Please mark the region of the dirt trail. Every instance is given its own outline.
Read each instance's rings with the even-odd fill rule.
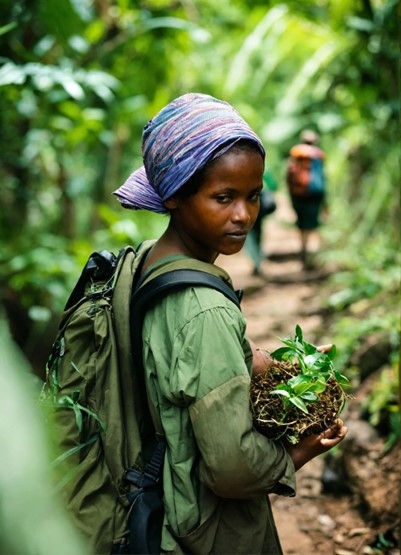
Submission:
[[[252,275],[252,264],[243,250],[236,256],[218,258],[217,263],[229,272],[236,288],[242,288],[245,293],[242,303],[242,309],[247,319],[249,336],[261,347],[271,350],[279,346],[278,337],[293,335],[296,323],[300,324],[308,340],[326,342],[331,337],[323,337],[324,323],[319,313],[318,287],[324,277],[321,271],[304,272],[301,263],[296,254],[298,249],[298,237],[293,224],[294,217],[286,197],[278,195],[278,210],[265,222],[264,235],[264,248],[268,256],[263,264],[264,279]],[[271,496],[275,518],[285,555],[352,555],[384,552],[370,550],[367,537],[372,537],[372,532],[361,518],[351,494],[340,496],[324,494],[321,478],[324,462],[321,456],[309,463],[297,473],[297,495],[294,499]],[[385,553],[395,554],[400,552],[396,549]]]
[[[307,338],[313,339],[322,322],[315,308],[318,308],[315,296],[318,284],[328,274],[319,269],[305,272],[297,255],[299,248],[298,237],[293,224],[293,215],[286,196],[278,195],[278,210],[264,222],[264,250],[266,254],[262,269],[264,277],[252,276],[252,262],[243,250],[235,256],[219,257],[217,264],[225,268],[232,277],[235,288],[243,289],[245,294],[241,307],[247,319],[248,334],[259,346],[271,349],[279,345],[278,337],[293,335],[296,323],[300,323]],[[317,249],[317,238],[313,238],[312,249]]]

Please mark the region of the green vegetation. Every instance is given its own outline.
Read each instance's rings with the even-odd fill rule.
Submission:
[[[335,380],[343,386],[348,384],[348,379],[337,370],[332,363],[336,355],[336,347],[333,345],[329,351],[323,352],[319,351],[316,346],[304,340],[303,333],[301,327],[297,324],[294,338],[284,338],[280,341],[287,347],[282,347],[271,353],[272,358],[279,361],[289,362],[293,366],[299,369],[299,374],[297,374],[284,383],[279,385],[269,393],[283,396],[284,403],[284,407],[288,409],[291,403],[306,414],[308,414],[308,403],[316,403],[319,399],[320,394],[326,391],[330,379]]]
[[[301,438],[324,431],[336,421],[344,407],[346,396],[344,389],[349,384],[347,378],[334,367],[333,361],[336,355],[336,346],[324,352],[305,340],[301,327],[297,324],[294,337],[280,339],[284,345],[271,353],[273,362],[267,370],[253,377],[251,384],[250,405],[255,426],[260,432],[273,439],[284,438],[295,445]]]
[[[400,207],[399,186],[399,61],[398,31],[399,9],[397,0],[294,1],[236,0],[177,2],[162,0],[127,2],[120,0],[47,0],[43,2],[5,0],[0,7],[0,88],[2,208],[0,212],[0,269],[1,300],[14,335],[36,373],[41,374],[55,330],[53,319],[58,317],[83,265],[91,252],[102,248],[117,250],[125,243],[135,243],[158,235],[167,221],[162,217],[122,210],[111,194],[141,162],[140,144],[142,128],[148,119],[169,100],[187,91],[206,92],[230,101],[256,130],[266,145],[268,167],[283,192],[285,161],[289,148],[306,126],[319,131],[327,158],[329,219],[323,229],[325,247],[321,257],[322,263],[335,265],[335,276],[323,286],[321,304],[327,312],[326,326],[319,338],[340,346],[335,362],[357,387],[362,369],[353,356],[368,343],[379,339],[388,346],[388,356],[378,359],[378,376],[365,407],[368,418],[391,442],[399,433],[397,367],[399,360]]]
[[[3,313],[0,310],[0,347],[2,355],[2,363],[0,367],[0,384],[2,395],[2,401],[0,405],[0,438],[2,449],[0,460],[0,487],[2,502],[0,509],[0,554],[5,555],[53,555],[57,553],[61,555],[87,555],[88,549],[71,524],[66,512],[59,499],[55,499],[52,478],[52,469],[50,463],[50,448],[43,429],[43,415],[39,410],[36,402],[40,389],[31,373],[27,362],[11,340]]]

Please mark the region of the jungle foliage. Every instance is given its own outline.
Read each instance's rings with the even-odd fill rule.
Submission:
[[[85,551],[52,504],[51,492],[42,489],[49,471],[40,430],[25,429],[24,422],[36,422],[25,383],[25,363],[14,352],[4,323],[6,314],[14,337],[37,374],[43,370],[43,358],[54,335],[54,323],[85,260],[94,249],[113,249],[159,235],[166,220],[146,213],[125,213],[111,194],[141,162],[140,141],[143,124],[170,99],[189,91],[206,92],[231,102],[266,142],[268,167],[284,190],[284,168],[289,149],[306,126],[317,130],[322,135],[322,148],[326,151],[329,186],[330,219],[325,228],[326,261],[335,261],[338,272],[327,286],[327,310],[331,313],[330,340],[342,347],[336,364],[350,375],[357,370],[352,354],[370,338],[381,333],[389,350],[387,363],[365,406],[372,425],[388,422],[389,445],[399,433],[397,368],[399,337],[399,111],[399,50],[398,39],[399,3],[395,0],[286,0],[136,0],[3,0],[0,6],[0,127],[2,202],[0,214],[1,315],[0,340],[5,358],[1,367],[2,393],[2,441],[11,440],[3,465],[3,493],[16,484],[19,467],[14,461],[31,461],[30,471],[37,477],[25,484],[37,490],[18,489],[15,507],[0,514],[0,526],[9,532],[0,542],[0,553],[52,553],[74,542],[76,554]],[[24,452],[14,452],[15,445],[24,445]],[[40,518],[46,512],[55,518]]]
[[[331,218],[325,229],[328,257],[336,260],[339,267],[328,304],[337,315],[333,340],[346,346],[342,350],[344,358],[362,337],[381,329],[391,338],[393,368],[396,362],[399,326],[397,310],[399,274],[398,226],[400,221],[398,183],[399,170],[398,7],[396,0],[287,1],[213,0],[180,1],[160,0],[35,0],[5,0],[0,6],[0,88],[2,209],[0,213],[0,255],[2,298],[15,337],[33,366],[42,362],[37,349],[38,342],[46,343],[46,332],[53,316],[58,314],[84,260],[96,248],[116,249],[122,245],[158,235],[166,220],[149,214],[124,212],[111,194],[141,162],[140,141],[143,124],[173,97],[191,90],[209,93],[231,102],[263,138],[267,148],[269,168],[284,189],[284,161],[303,127],[312,127],[322,135],[322,146],[326,152]]]

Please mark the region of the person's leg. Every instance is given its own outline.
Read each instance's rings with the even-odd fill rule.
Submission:
[[[317,196],[292,200],[297,216],[297,220],[296,224],[299,230],[300,244],[300,258],[304,269],[311,269],[313,266],[311,259],[311,236],[317,234],[317,230],[319,226],[319,214],[322,202],[321,197]]]
[[[307,266],[308,246],[308,241],[310,233],[310,230],[302,229],[300,229],[300,239],[301,247],[300,254],[302,263],[305,268]]]

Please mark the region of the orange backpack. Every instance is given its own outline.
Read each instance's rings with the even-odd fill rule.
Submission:
[[[298,144],[291,148],[286,174],[286,179],[291,195],[300,197],[304,197],[319,193],[320,194],[324,193],[325,184],[325,180],[323,168],[324,152],[316,146],[305,144]]]

